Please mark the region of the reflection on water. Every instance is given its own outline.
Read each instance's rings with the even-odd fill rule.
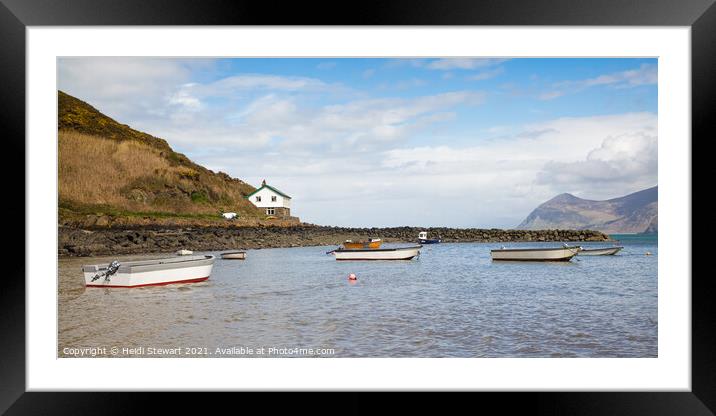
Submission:
[[[210,280],[201,283],[127,289],[84,288],[80,265],[159,256],[126,256],[59,260],[59,357],[76,355],[78,348],[97,347],[101,356],[178,356],[167,348],[181,348],[180,356],[242,357],[271,356],[372,357],[655,357],[657,353],[657,272],[658,250],[655,241],[624,242],[625,249],[615,256],[577,257],[568,263],[491,262],[489,250],[505,244],[462,243],[425,246],[418,261],[338,262],[325,252],[335,247],[318,247],[248,250],[247,260],[216,260]],[[348,273],[356,273],[358,281],[348,281]]]

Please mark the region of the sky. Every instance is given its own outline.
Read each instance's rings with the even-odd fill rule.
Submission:
[[[263,180],[292,197],[292,213],[305,222],[324,225],[368,227],[395,226],[514,228],[543,201],[565,192],[584,198],[602,201],[657,185],[657,59],[627,58],[380,58],[265,58],[201,59],[129,57],[75,57],[58,59],[58,89],[87,102],[115,120],[168,141],[174,149],[213,171],[222,171],[258,187]]]

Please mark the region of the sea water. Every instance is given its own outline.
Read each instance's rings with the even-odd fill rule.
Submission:
[[[326,252],[336,247],[313,247],[248,250],[246,260],[223,260],[217,257],[210,279],[202,283],[126,289],[85,288],[80,265],[159,256],[155,255],[59,259],[59,334],[58,357],[72,357],[92,351],[94,356],[141,357],[620,357],[657,357],[657,270],[658,248],[656,235],[642,236],[614,235],[625,248],[615,256],[577,256],[569,262],[553,263],[529,262],[492,262],[490,248],[558,246],[562,243],[447,243],[423,246],[419,258],[408,261],[337,261]],[[610,246],[613,243],[579,243],[585,247]],[[358,281],[348,281],[348,274],[355,273]]]

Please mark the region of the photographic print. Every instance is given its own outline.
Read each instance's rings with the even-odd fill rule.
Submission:
[[[298,58],[82,57],[57,57],[58,239],[58,357],[225,358],[457,357],[468,358],[658,358],[658,163],[657,58],[512,58],[504,57]]]

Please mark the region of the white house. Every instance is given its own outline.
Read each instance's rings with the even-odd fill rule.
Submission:
[[[285,218],[290,216],[291,201],[291,197],[275,188],[266,184],[266,181],[264,180],[261,187],[246,197],[251,202],[257,207],[265,210],[266,215],[268,215]]]

